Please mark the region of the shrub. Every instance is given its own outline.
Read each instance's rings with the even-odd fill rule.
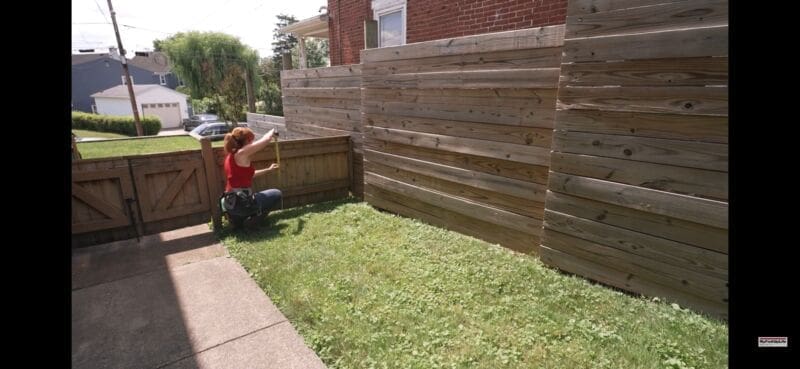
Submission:
[[[136,136],[137,134],[133,116],[119,116],[103,115],[80,112],[72,111],[72,128],[101,132],[116,133],[129,136]],[[161,128],[161,123],[159,117],[146,117],[140,119],[143,129],[144,135],[157,135]]]

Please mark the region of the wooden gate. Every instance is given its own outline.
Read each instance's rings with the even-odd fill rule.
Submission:
[[[73,162],[72,173],[72,244],[77,247],[137,237],[206,222],[210,219],[211,204],[202,154],[199,150],[106,159],[85,160]]]

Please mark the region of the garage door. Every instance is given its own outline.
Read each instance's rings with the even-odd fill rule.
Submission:
[[[162,129],[175,128],[179,128],[181,123],[180,107],[178,103],[153,103],[149,104],[142,104],[143,116],[145,117],[152,116],[156,116],[160,118],[162,125]]]

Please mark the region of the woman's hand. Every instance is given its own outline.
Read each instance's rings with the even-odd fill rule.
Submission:
[[[268,167],[267,170],[268,171],[274,170],[279,168],[280,166],[279,164],[275,163],[274,163]]]

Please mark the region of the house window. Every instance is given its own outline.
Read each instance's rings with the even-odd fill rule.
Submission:
[[[378,47],[384,47],[402,45],[406,43],[406,1],[400,0],[373,0],[372,5],[374,12],[374,16],[378,23]]]
[[[164,74],[159,74],[159,79],[160,85],[165,85],[167,84],[166,75]]]
[[[122,85],[126,85],[126,79],[124,75],[121,76]],[[135,82],[133,76],[130,76],[131,82],[131,83],[135,85]]]

